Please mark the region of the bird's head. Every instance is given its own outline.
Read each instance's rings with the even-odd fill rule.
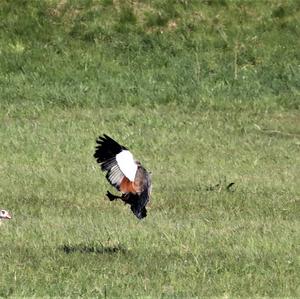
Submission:
[[[0,213],[0,219],[10,219],[13,217],[5,210],[1,210]]]

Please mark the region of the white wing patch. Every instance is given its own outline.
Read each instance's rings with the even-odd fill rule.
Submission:
[[[126,150],[122,150],[119,154],[116,155],[116,160],[120,169],[125,176],[131,181],[133,182],[134,181],[137,169],[137,165],[134,160],[133,156],[130,151]]]

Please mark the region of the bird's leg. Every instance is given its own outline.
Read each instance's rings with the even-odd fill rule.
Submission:
[[[108,191],[107,192],[106,196],[108,197],[110,201],[113,201],[117,199],[122,199],[122,197],[120,196],[114,195]]]

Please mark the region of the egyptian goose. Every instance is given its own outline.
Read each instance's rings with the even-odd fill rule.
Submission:
[[[12,218],[10,214],[5,210],[1,210],[0,213],[0,225],[1,225],[3,220],[7,220]]]
[[[141,164],[139,161],[134,160],[132,153],[125,147],[121,145],[105,134],[96,140],[97,144],[94,156],[99,164],[101,165],[101,170],[107,172],[106,175],[107,180],[119,191],[121,191],[122,195],[118,196],[111,194],[108,190],[106,194],[110,201],[117,199],[121,199],[125,204],[129,204],[134,215],[139,219],[141,219],[147,216],[146,206],[150,199],[151,187],[151,179],[150,175],[147,171]]]

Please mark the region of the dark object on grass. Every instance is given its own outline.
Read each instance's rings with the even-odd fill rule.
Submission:
[[[90,253],[101,254],[112,254],[120,252],[122,253],[126,253],[127,249],[121,245],[110,246],[96,245],[87,245],[81,244],[75,245],[71,245],[67,244],[69,245],[64,245],[59,247],[59,249],[63,251],[67,254],[76,253],[76,252],[90,254]]]
[[[146,206],[150,199],[151,187],[151,178],[149,174],[139,161],[134,160],[132,153],[125,147],[119,144],[115,140],[104,134],[105,135],[98,137],[96,149],[94,156],[99,164],[101,165],[101,170],[107,172],[106,177],[109,182],[119,191],[121,191],[122,195],[118,196],[112,194],[108,191],[106,194],[110,201],[114,201],[116,199],[121,199],[125,204],[129,204],[134,215],[139,219],[141,219],[147,216]]]
[[[233,182],[231,182],[231,183],[227,185],[226,189],[228,190],[226,191],[232,191],[233,193],[234,190],[232,188],[235,183]]]

